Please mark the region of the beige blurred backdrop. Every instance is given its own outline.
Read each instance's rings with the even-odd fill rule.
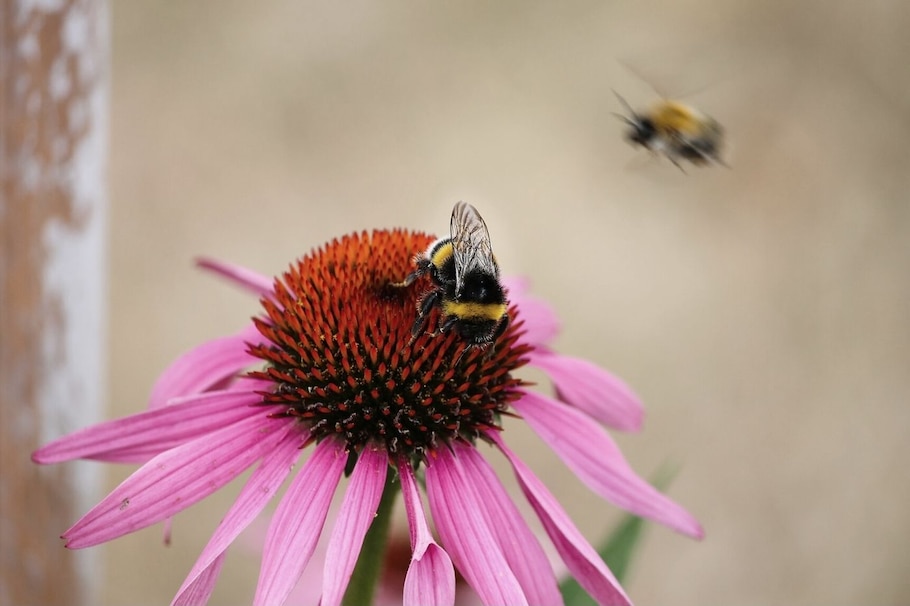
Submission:
[[[440,233],[456,200],[472,201],[485,216],[504,272],[531,276],[535,292],[550,301],[565,321],[558,348],[593,360],[628,380],[647,405],[644,432],[617,438],[635,469],[648,477],[665,461],[681,466],[669,493],[702,520],[708,536],[701,544],[651,525],[626,585],[638,605],[773,604],[804,605],[907,604],[910,600],[910,488],[905,462],[910,458],[910,238],[910,69],[910,5],[899,0],[858,3],[847,0],[638,2],[354,2],[120,2],[113,4],[110,415],[140,411],[156,375],[178,354],[202,341],[233,331],[257,310],[254,299],[194,269],[193,258],[203,253],[273,274],[316,245],[352,230],[401,226]],[[105,604],[160,604],[169,601],[237,491],[234,486],[177,518],[172,546],[162,546],[159,527],[102,546]],[[690,169],[687,174],[623,143],[613,88],[638,107],[657,98],[649,83],[669,95],[680,94],[727,126],[731,168]],[[586,490],[529,432],[513,421],[508,434],[594,542],[619,519],[618,511]],[[216,605],[249,603],[258,571],[258,553],[235,547],[213,600]],[[108,475],[111,488],[130,471],[116,467]]]

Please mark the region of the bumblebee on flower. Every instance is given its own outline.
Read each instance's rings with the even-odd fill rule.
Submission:
[[[452,230],[454,286],[441,264],[414,270],[413,256],[435,242],[430,235],[402,230],[379,230],[344,236],[300,259],[273,282],[246,269],[206,260],[201,264],[259,295],[264,312],[239,333],[205,343],[178,358],[155,383],[148,411],[91,427],[59,439],[33,453],[35,462],[52,463],[79,458],[144,464],[63,535],[71,549],[96,545],[169,518],[210,494],[253,465],[257,466],[177,593],[174,603],[205,603],[214,587],[227,547],[268,503],[306,447],[313,451],[293,477],[268,529],[254,604],[283,604],[307,565],[325,525],[329,505],[347,466],[350,476],[325,557],[321,604],[341,604],[380,502],[401,491],[407,509],[413,554],[403,590],[405,604],[453,604],[455,566],[485,604],[561,604],[554,574],[542,548],[478,448],[488,442],[508,459],[525,495],[571,574],[601,604],[629,604],[625,592],[540,479],[507,447],[503,413],[517,413],[593,491],[621,507],[693,537],[702,537],[702,529],[693,517],[634,473],[601,423],[620,430],[637,430],[643,417],[639,401],[621,381],[586,361],[556,354],[547,347],[558,330],[555,315],[518,280],[499,279],[485,226],[476,240]],[[465,268],[482,267],[500,290],[479,303],[504,306],[496,319],[488,306],[478,318],[445,304],[465,295]],[[560,398],[534,392],[513,373],[524,364],[536,365],[550,375]],[[417,479],[422,474],[438,540],[430,533]],[[481,242],[481,265],[467,265],[458,248],[464,241],[475,254]],[[411,285],[428,273],[431,293]],[[476,228],[471,206],[455,207]],[[388,287],[405,277],[408,287]]]
[[[492,251],[490,236],[485,223],[474,207],[460,201],[454,208],[450,223],[450,236],[434,241],[424,253],[415,259],[416,269],[398,286],[407,287],[424,275],[429,275],[434,287],[420,301],[418,317],[412,329],[412,336],[416,337],[426,326],[434,306],[441,310],[439,329],[442,333],[452,329],[469,345],[484,346],[496,340],[506,329],[510,321],[504,289],[500,282],[499,268]]]

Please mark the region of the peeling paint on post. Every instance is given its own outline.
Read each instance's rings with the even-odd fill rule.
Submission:
[[[62,604],[97,603],[93,553],[67,551],[57,537],[93,504],[99,477],[87,463],[41,468],[30,462],[30,453],[42,443],[99,419],[106,384],[103,367],[105,332],[107,106],[109,85],[109,18],[106,0],[10,0],[0,3],[0,167],[3,182],[0,203],[0,545],[0,604]]]

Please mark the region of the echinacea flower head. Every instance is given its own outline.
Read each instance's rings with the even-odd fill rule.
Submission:
[[[454,565],[485,604],[561,604],[554,572],[543,549],[480,450],[490,444],[509,460],[524,494],[568,570],[599,604],[629,604],[625,592],[546,486],[507,445],[503,419],[508,415],[523,419],[591,490],[621,507],[695,538],[703,533],[693,517],[634,473],[602,425],[628,431],[639,428],[643,413],[637,398],[622,382],[589,362],[555,353],[548,345],[559,329],[554,314],[543,302],[528,296],[525,282],[506,279],[512,321],[507,330],[487,347],[468,347],[454,332],[411,334],[420,298],[430,286],[426,277],[407,288],[395,285],[413,270],[413,258],[434,240],[424,233],[374,230],[337,239],[297,261],[274,281],[245,269],[207,260],[200,264],[259,295],[263,311],[240,332],[205,343],[175,360],[154,386],[147,411],[75,432],[34,452],[35,462],[52,463],[78,458],[143,465],[63,535],[68,548],[89,547],[168,519],[223,486],[252,466],[254,470],[177,593],[174,604],[204,604],[215,585],[227,548],[264,508],[289,476],[293,476],[268,527],[254,604],[283,604],[308,564],[325,526],[330,503],[344,475],[349,475],[325,554],[321,603],[327,606],[341,603],[382,496],[391,484],[401,491],[408,516],[412,554],[402,593],[404,604],[453,604],[455,588]],[[556,387],[556,398],[532,391],[514,372],[527,363],[547,372]],[[421,495],[421,477],[438,539],[432,534]],[[295,474],[290,472],[304,452],[310,455]]]
[[[421,289],[395,286],[407,272],[415,251],[424,249],[429,238],[403,232],[380,232],[348,238],[291,268],[274,286],[273,299],[263,299],[266,317],[253,320],[265,341],[250,347],[251,354],[267,363],[265,369],[249,375],[275,387],[263,395],[263,404],[274,406],[273,414],[298,418],[315,441],[330,437],[343,441],[347,452],[354,454],[369,446],[377,446],[393,455],[400,452],[418,463],[429,451],[462,439],[473,440],[497,427],[497,418],[519,394],[520,381],[512,374],[531,347],[517,343],[516,333],[487,349],[466,346],[453,331],[438,335],[424,333],[413,339],[410,330]]]

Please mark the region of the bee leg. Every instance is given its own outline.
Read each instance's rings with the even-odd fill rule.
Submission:
[[[439,291],[433,290],[424,296],[420,303],[419,312],[419,316],[424,317],[428,317],[434,306],[438,304],[440,297]]]
[[[459,366],[462,360],[465,356],[467,354],[474,348],[472,345],[465,343],[461,352],[455,360],[452,366]]]
[[[402,288],[408,287],[425,274],[432,271],[434,267],[428,258],[421,257],[416,260],[417,268],[412,272],[401,282],[394,282],[389,285]]]
[[[431,310],[438,303],[439,295],[437,291],[432,291],[423,298],[420,304],[417,318],[412,327],[412,341],[425,331],[426,325],[429,320]]]
[[[419,268],[408,275],[403,281],[399,282],[391,282],[389,286],[400,288],[405,288],[409,286],[423,275],[424,271],[423,273]]]
[[[409,341],[409,346],[414,344],[416,340],[420,335],[425,333],[426,327],[429,317],[428,315],[418,315],[416,320],[412,327],[411,332],[411,337]]]
[[[444,333],[451,329],[458,321],[458,318],[455,316],[450,316],[440,324],[439,329],[440,333]]]
[[[679,170],[685,174],[687,174],[687,173],[683,167],[677,160],[674,156],[670,154],[666,154],[667,156],[670,160]]]
[[[495,349],[497,340],[504,334],[510,323],[510,316],[506,313],[501,319],[494,332],[491,338],[485,353],[484,354],[484,359],[489,360],[492,356]]]

